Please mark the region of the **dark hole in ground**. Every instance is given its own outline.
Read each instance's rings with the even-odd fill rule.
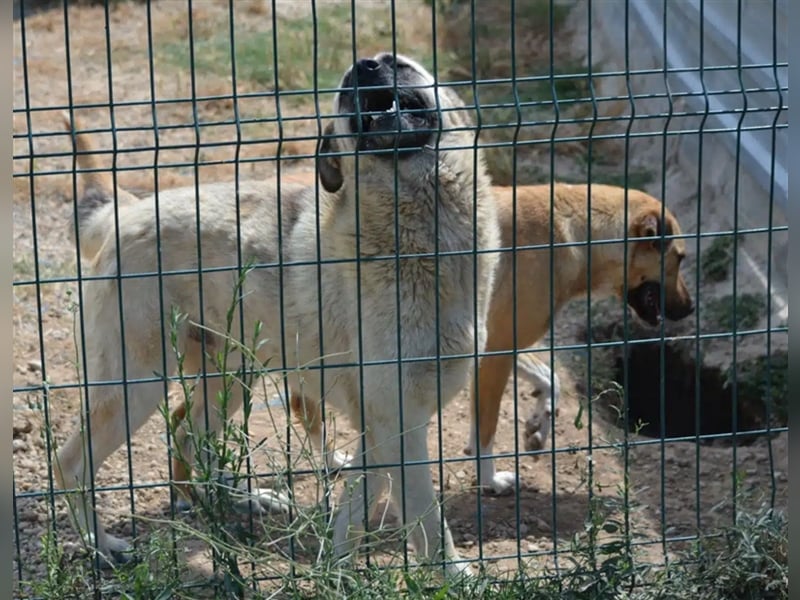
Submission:
[[[698,422],[695,402],[700,402],[699,421],[699,435],[729,435],[716,440],[730,442],[734,426],[733,412],[734,408],[732,387],[726,384],[728,377],[726,371],[701,365],[698,378],[698,367],[692,355],[667,344],[656,342],[628,345],[627,372],[628,423],[632,432],[640,424],[639,433],[651,437],[662,437],[660,405],[662,370],[661,352],[663,347],[664,381],[664,437],[695,436]],[[737,445],[752,443],[759,435],[739,435],[766,427],[764,398],[750,386],[738,384],[735,427]],[[624,383],[624,356],[617,356],[615,368],[615,381]]]

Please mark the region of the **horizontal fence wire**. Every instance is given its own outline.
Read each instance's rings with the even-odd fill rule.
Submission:
[[[508,597],[559,597],[589,588],[601,595],[657,588],[661,571],[695,568],[701,548],[761,510],[783,511],[787,501],[787,301],[784,261],[788,236],[780,178],[788,123],[788,76],[781,1],[732,3],[730,21],[707,26],[705,0],[655,3],[644,12],[636,0],[626,0],[612,16],[606,7],[567,0],[504,0],[491,7],[472,0],[257,2],[21,0],[15,2],[14,197],[14,584],[17,597],[273,597],[346,597],[370,587],[393,598],[400,580],[410,591],[445,590],[433,575],[451,578],[456,563],[501,591],[519,581]],[[377,51],[406,55],[420,64],[392,71],[391,107],[361,105],[371,92],[354,74]],[[402,134],[384,148],[350,147],[391,111],[428,125],[410,128],[425,144],[401,149]],[[338,562],[336,519],[350,509],[364,531],[354,563]],[[461,223],[467,246],[449,242],[452,199],[446,186],[456,155],[465,198]],[[375,160],[392,167],[386,223],[374,219]],[[477,247],[487,197],[498,204],[502,238],[490,247]],[[412,245],[402,221],[430,200],[429,243]],[[403,289],[430,275],[432,303],[409,313]],[[427,106],[430,83],[401,84],[401,74],[420,69],[436,81],[441,106]],[[334,202],[353,210],[347,234],[320,219]],[[767,187],[749,163],[751,141],[772,156]],[[640,190],[656,198],[655,229],[643,234]],[[479,301],[483,292],[503,309],[488,313],[488,345],[484,346]],[[297,332],[299,277],[315,295]],[[347,353],[327,325],[345,322],[354,314]],[[456,266],[466,264],[465,299],[447,285]],[[423,153],[437,157],[425,176],[405,173]],[[674,46],[693,34],[690,65],[676,60]],[[469,330],[468,342],[446,351],[446,331]],[[422,419],[415,394],[436,398],[433,414]],[[353,285],[352,300],[332,299],[326,287]],[[258,209],[242,184],[265,181]],[[448,397],[455,371],[468,362],[459,393]],[[345,191],[329,191],[330,165],[336,165]],[[382,269],[393,274],[393,290],[369,278]],[[349,395],[350,410],[343,415],[328,399]],[[449,538],[440,554],[413,547]],[[499,263],[491,289],[480,264]],[[337,112],[333,100],[353,95],[353,109]],[[699,19],[677,35],[680,20],[696,9]],[[295,185],[304,185],[306,205],[292,205]],[[300,343],[306,335],[314,338],[314,360]],[[221,223],[227,223],[226,239],[209,240]],[[687,89],[683,76],[697,77],[702,89]],[[347,252],[326,251],[338,235]],[[369,227],[384,232],[376,251]],[[529,194],[546,199],[533,210]]]

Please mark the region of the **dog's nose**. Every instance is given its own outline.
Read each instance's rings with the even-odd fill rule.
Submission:
[[[372,59],[360,59],[357,63],[357,69],[364,72],[375,71],[380,68],[380,63]]]

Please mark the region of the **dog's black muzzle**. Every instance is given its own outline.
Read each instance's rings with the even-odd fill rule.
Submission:
[[[628,289],[627,302],[641,319],[652,326],[658,326],[662,320],[662,315],[671,321],[678,321],[690,315],[694,309],[692,302],[688,299],[685,304],[677,306],[667,301],[666,306],[662,307],[661,298],[661,285],[657,282],[647,281],[634,288]]]
[[[431,142],[438,126],[438,119],[435,107],[429,106],[422,89],[413,87],[426,84],[424,80],[412,69],[406,66],[397,67],[389,61],[368,59],[360,59],[343,78],[339,99],[339,114],[349,114],[351,132],[357,136],[359,150],[406,149],[419,149]]]

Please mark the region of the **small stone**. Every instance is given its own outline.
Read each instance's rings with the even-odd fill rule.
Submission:
[[[456,472],[456,477],[461,480],[465,479],[467,475],[465,471],[464,470],[460,470]]]
[[[534,517],[535,521],[536,519],[536,524],[540,531],[544,532],[548,532],[552,531],[552,530],[549,524],[544,520],[539,517]]]
[[[28,361],[27,366],[28,371],[33,372],[40,372],[42,368],[42,364],[41,361],[37,360],[32,360]]]
[[[13,453],[19,452],[23,452],[28,450],[28,445],[26,441],[22,439],[12,439],[12,449]]]
[[[13,437],[19,437],[32,431],[33,425],[29,418],[23,417],[21,422],[13,423]]]
[[[30,512],[25,512],[19,517],[21,520],[33,523],[37,523],[41,520],[41,516],[38,512],[32,511]]]
[[[531,553],[539,551],[539,548],[537,544],[533,543],[528,543],[527,548],[528,552],[532,552]]]

